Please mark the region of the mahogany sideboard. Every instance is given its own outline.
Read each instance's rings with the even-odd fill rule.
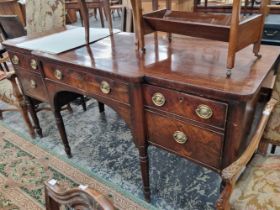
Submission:
[[[131,129],[134,142],[139,151],[139,155],[145,196],[146,200],[150,199],[149,178],[149,171],[147,147],[151,144],[181,156],[213,170],[218,173],[238,158],[248,143],[247,138],[258,103],[263,93],[263,83],[278,67],[278,59],[280,48],[273,46],[261,46],[262,59],[257,60],[248,48],[241,50],[236,60],[236,69],[232,74],[231,78],[226,78],[224,71],[226,60],[227,45],[223,42],[185,37],[174,37],[171,43],[162,35],[149,35],[145,38],[147,43],[146,53],[142,54],[136,50],[134,43],[134,35],[130,33],[119,33],[86,46],[79,47],[57,55],[20,48],[17,44],[34,38],[23,37],[5,42],[6,47],[13,63],[26,99],[34,98],[49,103],[55,115],[60,134],[67,153],[71,153],[62,119],[57,112],[57,105],[65,93],[74,92],[92,97],[114,109],[125,121]],[[28,108],[32,113],[32,105]]]

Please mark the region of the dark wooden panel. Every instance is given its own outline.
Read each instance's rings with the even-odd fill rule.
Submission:
[[[39,76],[38,75],[27,72],[25,72],[17,71],[18,76],[19,76],[22,87],[25,94],[33,98],[37,99],[41,101],[48,101],[47,93],[46,93],[44,84],[42,78]]]
[[[221,151],[223,143],[223,135],[212,131],[203,129],[199,127],[180,121],[162,116],[146,110],[146,114],[148,135],[148,141],[161,147],[165,149],[173,152],[187,158],[203,163],[212,168],[220,169],[220,159]],[[173,135],[176,131],[180,131],[185,133],[188,138],[187,142],[184,144],[179,144],[173,139]]]
[[[227,104],[216,101],[211,100],[204,98],[191,95],[158,87],[154,86],[146,85],[145,84],[144,89],[145,105],[159,109],[168,112],[183,116],[193,120],[207,124],[212,126],[216,126],[222,128],[226,127],[225,126],[227,111]],[[200,117],[196,114],[196,109],[201,105],[207,105],[212,110],[213,114],[209,119],[204,119]],[[159,93],[163,94],[166,100],[165,104],[161,107],[158,107],[153,103],[152,98],[155,93]]]
[[[57,82],[59,82],[70,85],[74,88],[77,88],[81,90],[85,91],[89,94],[94,94],[108,97],[125,103],[129,103],[128,85],[120,81],[108,79],[108,78],[97,76],[98,75],[89,74],[72,69],[68,69],[67,67],[63,66],[59,66],[49,63],[43,64],[44,72],[47,78]],[[110,85],[110,91],[107,95],[101,91],[101,83],[105,81]],[[61,73],[61,79],[58,79],[55,75],[58,69]]]

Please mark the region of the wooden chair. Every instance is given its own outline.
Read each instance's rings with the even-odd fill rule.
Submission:
[[[278,144],[279,147],[280,143],[280,104],[277,104],[271,115],[270,119],[266,127],[263,138],[261,144],[261,152],[264,154],[266,154],[268,147],[269,144],[272,144],[271,153],[274,153]],[[276,77],[275,85],[272,93],[272,97],[280,101],[280,74],[278,73]]]
[[[255,134],[253,135],[252,140],[242,155],[233,163],[222,171],[222,176],[224,188],[217,202],[217,209],[222,210],[237,209],[235,210],[252,209],[280,209],[280,201],[279,196],[280,190],[280,156],[264,156],[259,154],[255,154],[262,138],[263,133],[273,109],[278,102],[279,105],[279,100],[272,98],[267,104],[262,114],[262,117]]]
[[[105,26],[103,12],[104,11],[106,19],[108,20],[109,28],[112,29],[112,22],[110,10],[110,6],[108,0],[94,0],[90,1],[86,1],[85,4],[87,9],[93,9],[95,12],[96,15],[96,10],[98,10],[100,17],[101,25],[103,29]],[[86,20],[89,14],[88,12],[85,14],[84,6],[81,6],[80,1],[81,0],[73,1],[69,1],[69,0],[65,2],[66,9],[67,11],[72,10],[78,11],[80,15],[81,21],[83,26],[87,27],[87,20]]]
[[[26,104],[20,90],[16,80],[16,76],[13,70],[9,69],[6,68],[9,66],[4,66],[2,67],[3,71],[0,71],[0,100],[6,103],[15,107],[17,108],[0,109],[0,120],[4,119],[3,118],[3,112],[10,111],[19,111],[28,129],[28,131],[32,138],[36,137],[35,136],[35,135],[32,124],[29,118]],[[9,57],[6,53],[1,59],[0,57],[0,64],[4,63],[9,61]]]
[[[24,5],[22,5],[17,1],[19,0],[0,0],[0,15],[16,15],[18,18],[21,24],[25,26],[25,16]]]
[[[91,2],[86,2],[86,0],[78,0],[78,4],[77,5],[78,7],[81,12],[81,16],[83,20],[83,25],[85,28],[86,39],[86,43],[89,44],[90,37],[89,34],[90,29],[89,16],[89,11],[87,11],[91,8],[95,8],[93,7],[100,4],[102,4],[102,8],[104,8],[105,14],[107,18],[109,25],[109,30],[111,35],[113,30],[112,23],[112,21],[110,7],[109,0],[95,0]]]
[[[23,36],[26,36],[27,33],[22,24],[19,20],[18,16],[14,15],[0,15],[0,24],[1,30],[3,34],[5,39],[11,39]]]
[[[117,210],[113,205],[110,200],[109,200],[103,195],[95,190],[90,188],[86,186],[81,186],[78,188],[68,190],[64,190],[59,184],[56,180],[53,179],[45,182],[45,192],[46,206],[46,210],[59,210],[62,205],[68,208],[80,210]]]

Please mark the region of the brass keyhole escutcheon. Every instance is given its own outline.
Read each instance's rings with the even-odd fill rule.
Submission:
[[[185,144],[187,142],[188,138],[185,133],[184,133],[180,131],[176,131],[173,135],[173,137],[176,142],[180,144]]]
[[[159,107],[161,107],[165,104],[166,100],[163,94],[159,93],[155,93],[152,97],[152,100],[154,104],[155,105]]]
[[[196,110],[196,113],[200,118],[205,119],[210,119],[212,117],[213,113],[212,109],[209,106],[201,104],[201,105],[198,106]]]
[[[59,80],[62,80],[63,76],[62,72],[60,70],[56,69],[54,73],[55,78]]]
[[[37,61],[35,59],[31,59],[30,64],[31,68],[34,70],[36,70],[38,67]]]
[[[100,85],[100,90],[103,92],[101,93],[108,94],[111,92],[110,84],[108,82],[104,81],[102,81]]]
[[[36,82],[34,80],[30,80],[30,87],[33,89],[35,89],[37,86]]]
[[[19,64],[19,60],[18,56],[14,55],[12,58],[12,62],[14,65],[18,65]]]

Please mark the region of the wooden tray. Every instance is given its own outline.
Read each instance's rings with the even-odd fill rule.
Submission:
[[[166,9],[156,11],[142,15],[142,9],[141,0],[131,0],[132,6],[134,12],[137,42],[140,49],[145,53],[145,44],[144,35],[156,31],[161,31],[169,33],[173,33],[195,37],[203,38],[220,41],[228,42],[228,53],[226,69],[227,69],[227,76],[231,76],[231,69],[234,68],[235,56],[237,52],[251,44],[254,44],[253,53],[259,58],[261,57],[259,53],[264,21],[264,17],[266,12],[267,6],[266,0],[262,0],[259,13],[246,16],[242,16],[240,13],[241,4],[241,0],[233,0],[232,13],[228,14],[222,14],[214,13],[214,14],[198,12],[189,12],[171,11],[171,0],[166,0]]]
[[[147,24],[152,30],[157,31],[161,31],[171,33],[175,33],[190,36],[203,38],[221,41],[229,42],[229,38],[231,23],[231,14],[211,14],[196,12],[186,12],[174,11],[163,9],[143,15],[143,18]],[[250,30],[252,28],[261,27],[262,18],[262,14],[255,14],[248,17],[242,17],[239,26],[239,38],[238,49],[241,49],[253,42],[258,42],[259,34],[254,31]],[[245,38],[249,36],[249,39]]]

